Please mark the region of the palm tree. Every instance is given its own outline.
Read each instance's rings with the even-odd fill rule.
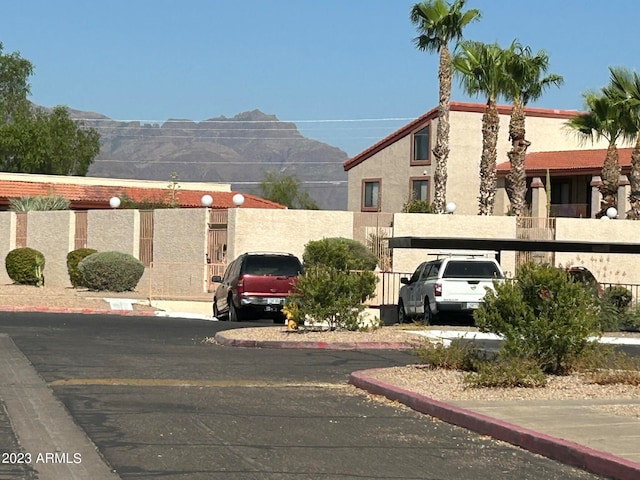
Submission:
[[[497,150],[497,144],[499,129],[499,117],[496,100],[505,92],[506,78],[505,63],[510,54],[499,47],[498,43],[488,44],[476,41],[465,41],[460,44],[458,53],[454,56],[452,63],[456,74],[460,79],[461,86],[466,93],[471,96],[482,95],[488,98],[482,120],[482,131],[483,143],[480,166],[479,215],[493,215],[497,182],[496,168]]]
[[[451,68],[451,56],[448,46],[449,42],[459,40],[462,36],[462,29],[468,24],[479,19],[481,15],[478,9],[462,10],[467,0],[456,0],[451,4],[441,0],[428,0],[414,5],[411,10],[410,17],[411,22],[416,25],[419,35],[414,40],[417,48],[422,51],[435,52],[439,53],[439,65],[438,69],[439,89],[438,117],[435,146],[432,152],[435,160],[434,183],[434,198],[433,205],[435,213],[443,213],[446,201],[447,163],[449,151],[449,115],[452,77]]]
[[[611,207],[617,208],[617,194],[621,169],[618,161],[617,140],[622,139],[629,139],[636,135],[629,111],[621,108],[608,96],[603,92],[588,92],[583,95],[587,112],[573,116],[567,121],[566,125],[575,132],[582,141],[593,141],[603,138],[608,141],[608,147],[601,174],[602,183],[599,189],[603,199],[601,203],[600,210],[596,215],[597,219],[606,214],[607,209]]]
[[[509,56],[505,65],[507,74],[505,96],[512,101],[512,107],[509,126],[509,138],[512,144],[512,148],[508,153],[510,164],[510,171],[506,178],[506,189],[510,202],[510,212],[517,217],[521,217],[526,209],[526,174],[524,166],[526,151],[530,144],[526,139],[525,116],[524,108],[530,101],[534,101],[540,98],[546,89],[553,85],[560,86],[563,82],[563,77],[557,74],[543,75],[547,72],[549,65],[549,58],[545,51],[541,49],[533,56],[530,47],[524,47],[515,40],[506,51]]]
[[[621,67],[610,67],[610,83],[604,90],[606,95],[614,101],[620,108],[625,109],[630,113],[637,132],[635,144],[631,154],[631,169],[629,177],[630,187],[631,192],[629,196],[630,206],[630,210],[626,212],[626,219],[640,220],[640,76],[637,72],[633,72]]]

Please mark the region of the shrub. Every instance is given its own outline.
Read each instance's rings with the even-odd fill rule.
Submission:
[[[619,331],[627,328],[634,323],[635,309],[630,308],[632,297],[631,291],[624,287],[620,286],[614,286],[606,288],[600,302],[600,311],[599,320],[602,332]]]
[[[303,261],[306,267],[320,264],[340,270],[375,270],[378,260],[374,253],[361,243],[351,239],[336,237],[338,238],[326,238],[321,240],[309,242],[305,247],[303,257]]]
[[[9,252],[5,258],[5,267],[8,275],[15,283],[20,284],[41,286],[44,285],[44,277],[43,272],[45,264],[45,259],[42,253],[34,249],[27,247],[15,249]]]
[[[432,368],[450,369],[468,371],[474,371],[481,358],[480,349],[472,342],[461,339],[454,339],[448,347],[442,343],[435,344],[428,342],[415,349],[414,353],[418,356],[423,363],[428,365]]]
[[[67,268],[71,284],[74,288],[86,286],[82,284],[82,279],[80,274],[78,270],[78,265],[81,260],[90,255],[97,252],[97,250],[89,248],[82,248],[71,251],[67,255]]]
[[[78,264],[78,268],[81,278],[81,283],[91,290],[102,291],[112,291],[117,292],[134,290],[144,272],[144,264],[131,255],[125,253],[113,251],[107,252],[102,252],[94,253],[82,259]]]
[[[32,197],[26,196],[16,199],[14,198],[9,200],[9,209],[16,212],[39,211],[68,210],[70,203],[66,198],[56,195],[42,196],[38,195]]]
[[[300,276],[293,289],[293,296],[296,307],[286,309],[292,312],[297,323],[302,323],[307,317],[319,322],[328,321],[332,329],[340,327],[349,330],[360,330],[359,317],[364,308],[362,304],[362,299],[372,295],[378,278],[371,272],[351,273],[322,265],[314,265],[305,269],[304,275]]]
[[[501,354],[506,358],[528,358],[535,361],[540,369],[545,373],[560,374],[570,371],[573,364],[592,342],[590,338],[599,334],[597,301],[592,294],[577,283],[571,281],[563,270],[547,265],[524,264],[516,273],[516,281],[495,284],[495,292],[489,290],[484,298],[484,302],[474,315],[477,326],[484,332],[492,332],[505,337],[501,347]]]
[[[544,387],[546,384],[546,377],[535,360],[519,357],[500,356],[492,361],[481,362],[477,366],[477,371],[466,375],[464,381],[466,386],[477,388],[487,387],[492,388],[506,388],[521,387],[525,388]]]
[[[414,198],[412,198],[405,203],[402,208],[401,212],[406,213],[434,213],[433,206],[429,202],[425,200],[421,200]]]

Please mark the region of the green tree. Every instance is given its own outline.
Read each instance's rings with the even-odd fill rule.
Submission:
[[[0,41],[0,125],[6,124],[20,112],[23,112],[29,108],[29,103],[26,96],[30,93],[30,86],[27,80],[33,71],[33,65],[27,60],[22,58],[18,52],[7,54],[3,54],[3,46]]]
[[[467,0],[456,0],[451,4],[441,0],[429,0],[414,5],[411,10],[410,19],[417,29],[419,34],[414,40],[416,47],[422,51],[439,53],[439,65],[438,69],[439,91],[438,118],[436,136],[436,144],[433,151],[435,161],[434,182],[434,199],[433,206],[436,213],[444,213],[446,200],[447,164],[449,149],[449,115],[452,77],[450,52],[448,46],[451,41],[458,41],[462,36],[462,30],[468,24],[479,19],[481,15],[478,9],[462,10]]]
[[[8,172],[84,176],[100,149],[99,135],[93,128],[87,128],[71,119],[67,109],[61,105],[50,110],[34,107],[30,112],[19,115],[9,123],[0,126],[0,171]]]
[[[509,138],[512,144],[512,148],[508,153],[510,164],[510,171],[506,178],[506,189],[510,202],[510,214],[521,217],[526,210],[526,174],[524,166],[526,152],[531,143],[526,138],[525,114],[524,109],[528,102],[538,100],[548,87],[562,85],[563,77],[556,74],[544,75],[549,67],[549,57],[543,49],[532,55],[530,47],[524,47],[515,40],[507,51],[508,58],[505,64],[507,74],[505,96],[512,101],[512,107],[509,126]]]
[[[486,108],[482,118],[482,133],[483,143],[480,166],[479,215],[492,215],[494,206],[497,183],[496,162],[497,158],[497,145],[499,130],[499,116],[497,108],[497,100],[505,91],[507,83],[507,77],[505,65],[512,52],[503,50],[497,43],[487,44],[476,41],[464,41],[459,46],[459,50],[452,60],[455,73],[459,78],[462,88],[468,94],[472,96],[481,95],[487,98]]]
[[[292,209],[298,209],[315,210],[319,209],[317,203],[309,196],[308,192],[301,190],[301,182],[295,175],[287,174],[283,172],[279,172],[267,171],[264,176],[259,186],[260,196],[271,201],[284,205]]]
[[[612,99],[617,106],[630,112],[632,122],[637,132],[635,144],[631,154],[631,169],[629,177],[630,187],[631,192],[629,197],[630,205],[630,210],[626,212],[626,219],[640,220],[640,75],[636,72],[620,67],[610,67],[610,80],[609,85],[605,87],[604,91],[607,96]]]
[[[583,94],[587,112],[575,115],[566,122],[567,127],[576,133],[582,142],[598,140],[604,138],[609,142],[601,173],[602,184],[599,188],[602,198],[600,210],[596,215],[597,219],[606,214],[607,209],[611,207],[617,208],[617,193],[621,168],[619,164],[617,146],[618,140],[634,138],[636,132],[631,113],[628,109],[619,108],[615,101],[603,92],[588,92]]]

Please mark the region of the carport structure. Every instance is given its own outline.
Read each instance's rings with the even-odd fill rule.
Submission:
[[[389,239],[389,247],[394,248],[423,249],[471,250],[496,251],[498,261],[500,261],[500,254],[504,251],[514,251],[525,252],[529,251],[548,252],[593,253],[620,254],[640,254],[640,243],[602,242],[576,241],[544,240],[514,239],[483,239],[452,237],[395,237]]]

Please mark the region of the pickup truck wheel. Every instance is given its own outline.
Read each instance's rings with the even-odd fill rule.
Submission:
[[[438,315],[433,313],[430,308],[428,300],[426,300],[425,303],[424,310],[423,321],[425,325],[433,325],[437,322],[438,318]]]
[[[398,323],[401,324],[405,323],[408,319],[407,318],[405,309],[402,300],[399,301],[398,310]]]

